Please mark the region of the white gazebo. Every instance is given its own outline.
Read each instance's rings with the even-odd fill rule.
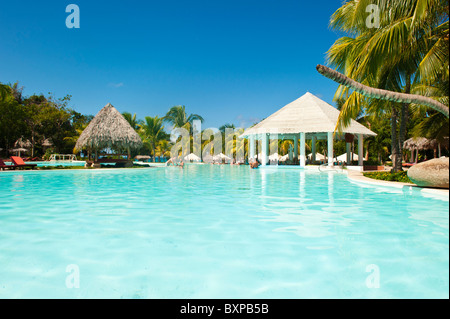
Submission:
[[[334,107],[310,93],[308,92],[300,98],[288,104],[260,122],[247,130],[239,137],[249,139],[249,158],[255,158],[255,151],[256,141],[259,140],[261,144],[262,157],[260,159],[263,166],[269,164],[269,139],[292,139],[294,142],[294,158],[299,156],[299,163],[303,168],[306,164],[306,139],[312,139],[312,161],[316,161],[316,140],[327,140],[328,149],[327,156],[329,166],[333,166],[334,161],[333,150],[333,142],[335,138],[343,139],[346,135],[347,147],[347,162],[350,162],[351,142],[356,135],[358,142],[358,166],[363,166],[363,140],[364,136],[375,136],[376,134],[364,126],[352,119],[349,125],[340,132],[335,134],[335,130],[340,112]],[[300,140],[300,155],[298,148],[298,140]]]

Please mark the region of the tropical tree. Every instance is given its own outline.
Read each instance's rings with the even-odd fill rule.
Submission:
[[[153,162],[155,162],[156,150],[162,140],[167,140],[168,134],[164,130],[163,122],[163,118],[159,118],[158,116],[153,117],[147,116],[144,121],[139,127],[139,132],[144,144],[147,144],[152,151],[153,158]]]
[[[142,126],[143,122],[144,121],[136,119],[136,113],[132,114],[128,112],[123,112],[122,114],[123,116],[134,130],[139,130],[141,124]]]
[[[334,29],[348,34],[335,42],[328,52],[328,62],[340,72],[318,65],[318,71],[341,84],[336,92],[335,98],[343,98],[347,101],[343,105],[337,130],[349,124],[351,118],[362,110],[367,114],[378,114],[389,110],[391,122],[391,148],[394,170],[401,170],[401,154],[410,115],[410,102],[420,102],[443,107],[429,99],[410,95],[415,85],[426,83],[430,84],[438,78],[448,78],[448,13],[448,1],[440,0],[376,1],[379,17],[379,28],[371,28],[367,22],[367,7],[373,3],[368,0],[352,0],[346,2],[332,15],[330,25]],[[388,104],[384,100],[395,101]]]
[[[163,120],[171,124],[175,128],[183,128],[188,129],[192,133],[192,125],[194,120],[198,120],[202,122],[205,120],[198,114],[187,114],[184,105],[174,106],[170,108]]]
[[[26,110],[23,105],[18,102],[15,97],[12,88],[8,85],[0,84],[0,148],[3,149],[6,154],[9,149],[13,147],[15,141],[23,136],[27,135],[28,128],[25,122],[26,114]]]

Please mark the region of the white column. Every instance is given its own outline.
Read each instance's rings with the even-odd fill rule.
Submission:
[[[305,133],[300,133],[300,165],[301,167],[305,167],[306,163],[306,148]]]
[[[328,166],[333,166],[333,156],[334,158],[333,149],[333,132],[329,132],[327,133],[327,137],[328,155]]]
[[[298,160],[298,136],[299,135],[295,134],[293,139],[294,145],[294,159],[297,160]]]
[[[358,134],[358,166],[363,166],[363,136],[362,134]]]
[[[350,165],[352,160],[351,157],[351,143],[346,143],[346,161],[347,165]]]
[[[254,158],[255,154],[255,135],[251,135],[249,138],[249,155],[250,159]]]
[[[261,165],[263,166],[267,165],[268,161],[269,142],[269,138],[268,134],[264,133],[262,136],[261,141],[262,146],[261,151],[262,157],[261,161]]]
[[[311,151],[312,149],[312,155],[311,159],[313,163],[316,161],[316,140],[317,140],[316,136],[312,136],[312,140],[311,145],[312,143]]]

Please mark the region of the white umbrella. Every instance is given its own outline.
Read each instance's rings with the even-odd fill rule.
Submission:
[[[324,160],[325,158],[326,157],[322,154],[318,153],[316,153],[315,159],[318,160]],[[311,159],[312,157],[312,153],[308,155],[308,158]]]
[[[279,157],[278,153],[275,153],[269,156],[269,161],[278,161]]]
[[[197,162],[201,161],[201,158],[194,154],[195,153],[191,153],[187,155],[186,155],[183,160],[186,161]]]
[[[214,156],[213,159],[215,161],[219,161],[221,162],[223,160],[227,161],[231,161],[231,158],[227,156],[222,153],[219,154]]]
[[[347,153],[345,153],[341,155],[336,158],[338,160],[336,161],[345,162],[347,161]],[[358,161],[358,155],[353,153],[353,157],[351,156],[352,154],[350,155],[350,159],[354,158],[353,159],[353,160]]]

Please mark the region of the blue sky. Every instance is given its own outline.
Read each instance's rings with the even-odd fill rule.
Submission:
[[[264,1],[231,0],[223,1],[132,1],[87,1],[83,0],[57,1],[40,1],[10,1],[2,3],[0,11],[0,83],[12,83],[19,81],[26,95],[52,92],[55,97],[73,95],[69,106],[84,114],[95,114],[109,102],[122,112],[136,113],[139,118],[147,116],[163,116],[172,105],[185,105],[188,113],[198,113],[205,118],[204,127],[216,127],[228,123],[246,127],[265,117],[309,91],[331,104],[337,85],[316,72],[315,65],[324,64],[326,52],[339,35],[328,27],[331,14],[341,5],[341,0],[313,1]],[[66,6],[73,3],[80,7],[80,29],[66,28]]]

